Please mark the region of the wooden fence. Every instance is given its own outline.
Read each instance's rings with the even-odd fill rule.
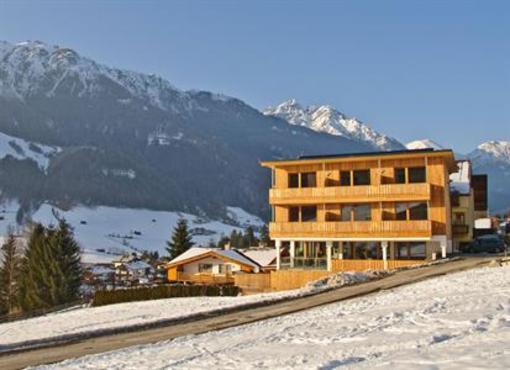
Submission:
[[[200,274],[190,274],[179,272],[177,272],[177,281],[198,283],[199,284],[234,284],[234,277],[231,275],[215,275],[206,273]]]
[[[271,291],[271,273],[258,273],[256,274],[236,274],[234,277],[235,281],[235,285],[242,289],[243,294],[250,294],[255,293],[266,292]]]
[[[271,271],[271,289],[275,291],[294,289],[300,288],[304,286],[309,282],[320,279],[334,273],[324,270],[278,270],[276,271]]]

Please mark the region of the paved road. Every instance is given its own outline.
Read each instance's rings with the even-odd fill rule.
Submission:
[[[114,350],[130,346],[147,344],[170,339],[186,335],[198,334],[214,330],[218,330],[292,313],[372,293],[380,290],[392,288],[449,273],[473,268],[488,264],[494,257],[475,257],[467,259],[411,270],[402,271],[383,279],[330,291],[311,296],[240,311],[184,323],[138,331],[85,339],[48,348],[38,349],[0,356],[0,369],[5,370],[22,368],[35,365],[57,362],[72,358]]]

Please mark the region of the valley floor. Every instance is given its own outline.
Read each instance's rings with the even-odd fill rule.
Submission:
[[[482,268],[448,275],[363,297],[243,326],[173,340],[74,359],[40,368],[45,369],[217,369],[259,368],[310,369],[360,368],[425,369],[510,368],[510,266],[491,268]]]

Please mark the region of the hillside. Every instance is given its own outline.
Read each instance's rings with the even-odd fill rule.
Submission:
[[[335,153],[371,150],[370,146],[347,138],[318,133],[305,127],[290,126],[283,120],[265,115],[237,99],[202,91],[182,91],[161,77],[108,67],[82,56],[74,50],[35,41],[16,44],[0,43],[0,131],[9,137],[43,148],[59,148],[43,155],[49,159],[43,168],[32,158],[4,153],[0,162],[0,181],[3,199],[16,198],[25,210],[35,209],[45,200],[65,210],[77,205],[143,208],[170,211],[180,211],[219,218],[226,216],[226,205],[235,206],[263,217],[268,215],[267,194],[269,175],[258,164],[259,160],[292,157],[303,154]]]

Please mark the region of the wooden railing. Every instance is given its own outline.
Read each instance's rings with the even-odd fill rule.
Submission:
[[[332,269],[334,272],[351,271],[380,270],[385,269],[385,265],[383,259],[332,259]],[[427,262],[426,260],[403,260],[387,259],[386,264],[387,268],[391,270],[397,268],[411,266],[415,265],[419,265]]]
[[[426,200],[430,199],[430,185],[426,183],[419,183],[417,184],[393,184],[358,186],[346,186],[303,188],[270,189],[269,199],[271,204],[306,204],[329,203],[367,202],[380,201],[409,201]]]
[[[234,276],[230,275],[218,275],[207,273],[190,274],[181,272],[177,272],[177,280],[180,281],[197,283],[202,284],[227,284],[234,283]]]
[[[469,226],[465,224],[453,224],[452,226],[452,230],[454,235],[460,235],[469,233]]]
[[[344,222],[282,222],[270,223],[270,234],[272,238],[299,237],[343,237],[364,238],[368,237],[372,238],[385,237],[430,237],[432,234],[432,226],[431,221],[425,220],[415,220],[411,221],[366,221]]]

